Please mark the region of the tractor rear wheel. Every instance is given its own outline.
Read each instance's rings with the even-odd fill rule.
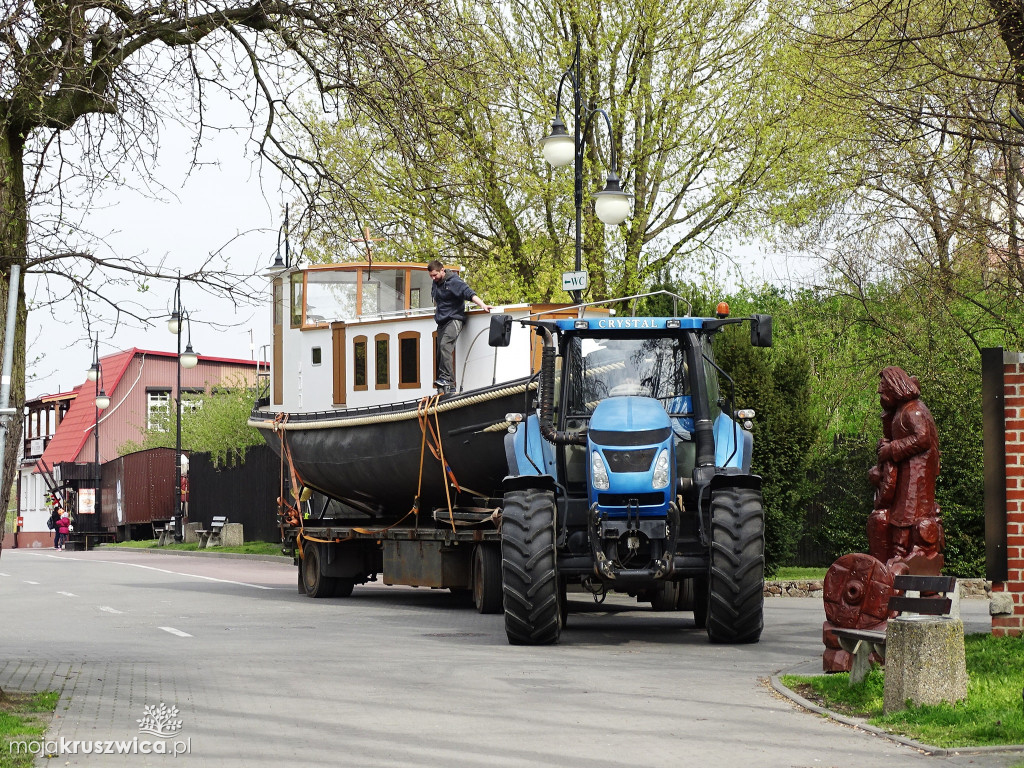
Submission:
[[[555,544],[555,500],[552,492],[538,489],[524,489],[505,493],[501,527],[502,543],[501,549],[505,626],[509,643],[515,645],[537,645],[557,643],[561,632],[562,597],[557,570]]]
[[[749,643],[758,641],[763,628],[764,546],[764,516],[760,492],[754,489],[742,488],[721,488],[713,491],[711,501],[711,522],[710,585],[707,612],[707,631],[710,641],[718,643]]]

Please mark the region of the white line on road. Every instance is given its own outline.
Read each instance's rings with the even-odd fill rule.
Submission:
[[[190,577],[219,583],[230,584],[254,588],[264,590],[275,590],[280,588],[254,584],[243,582],[223,579],[207,576],[176,571],[139,564],[119,561],[101,560],[96,560],[92,562],[108,564],[124,565],[174,575]],[[60,557],[60,559],[65,561],[70,560],[85,561],[89,558],[75,557]],[[49,557],[58,557],[53,555],[46,555]],[[37,582],[26,582],[35,584]]]
[[[162,630],[174,635],[181,637],[191,637],[193,636],[185,632],[172,627],[158,627]]]
[[[0,573],[0,577],[9,577],[9,574],[5,573]]]
[[[107,606],[99,606],[99,610],[114,614],[122,614],[123,612],[114,608]]]
[[[57,594],[63,595],[69,597],[77,597],[77,595],[73,593],[65,591],[58,591]]]
[[[41,584],[39,582],[26,580],[24,583],[32,585],[37,585]]]

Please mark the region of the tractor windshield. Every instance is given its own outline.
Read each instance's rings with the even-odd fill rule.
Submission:
[[[567,416],[589,416],[600,401],[609,397],[635,395],[660,399],[668,408],[675,399],[690,395],[683,341],[678,337],[646,337],[640,338],[617,337],[613,338],[570,338],[567,356],[568,378]]]

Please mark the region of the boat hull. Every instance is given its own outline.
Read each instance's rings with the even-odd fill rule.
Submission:
[[[383,519],[403,517],[411,508],[419,495],[421,511],[447,506],[446,476],[439,458],[429,448],[433,442],[462,490],[473,495],[494,496],[508,470],[504,441],[507,430],[504,414],[524,411],[532,386],[529,378],[499,386],[458,395],[403,403],[380,409],[310,414],[276,414],[266,407],[255,409],[248,424],[257,428],[271,447],[280,455],[284,439],[286,454],[300,482],[332,498],[364,508],[373,508]]]

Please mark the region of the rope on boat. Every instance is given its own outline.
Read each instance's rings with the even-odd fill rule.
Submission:
[[[287,431],[312,430],[340,427],[348,427],[404,421],[418,417],[418,412],[409,411],[398,413],[389,413],[370,416],[326,419],[326,420],[282,422],[274,429]],[[514,386],[468,396],[461,396],[456,399],[433,404],[428,407],[427,413],[432,415],[442,413],[469,405],[485,402],[536,389],[537,381],[531,381],[525,384]],[[249,418],[247,424],[256,428],[267,428],[269,420]],[[439,396],[429,396],[425,399],[436,401]],[[498,431],[491,426],[484,431]]]

